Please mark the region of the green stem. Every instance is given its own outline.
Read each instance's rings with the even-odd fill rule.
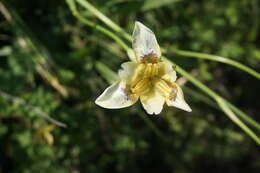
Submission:
[[[215,102],[207,96],[195,90],[183,85],[182,87],[183,91],[192,97],[198,99],[198,100],[203,102],[209,106],[218,110],[222,110],[215,104]]]
[[[123,49],[127,52],[128,55],[131,59],[132,61],[135,57],[134,54],[131,48],[126,45],[121,39],[112,32],[101,26],[95,23],[88,20],[82,16],[81,16],[76,7],[75,1],[73,0],[66,0],[69,7],[72,13],[78,20],[87,25],[101,32],[111,38],[115,41],[120,45],[121,45]]]
[[[228,102],[227,103],[232,111],[239,115],[239,116],[254,127],[258,129],[259,131],[260,129],[260,124],[255,121],[246,114],[239,109],[237,107],[232,104]]]
[[[191,75],[183,69],[175,64],[176,66],[176,71],[182,75],[183,76],[184,76],[191,82],[205,93],[211,97],[216,100],[217,98],[221,98],[228,104],[231,109],[235,112],[248,123],[250,124],[259,130],[260,130],[260,124],[258,123],[248,116],[235,106],[231,104],[231,103],[224,99],[209,88],[198,80],[196,79]],[[173,61],[172,63],[174,64]]]
[[[206,59],[215,61],[220,62],[231,65],[232,66],[237,67],[237,68],[250,74],[258,79],[260,79],[260,73],[240,63],[235,61],[228,58],[223,57],[214,55],[207,54],[203,53],[199,53],[190,51],[179,50],[175,49],[174,52],[175,54],[188,57],[195,58]]]
[[[226,101],[221,98],[217,98],[216,100],[219,105],[228,117],[243,130],[253,139],[254,139],[259,146],[260,144],[260,138],[244,124],[232,111],[228,106],[226,103]]]
[[[128,34],[120,27],[107,17],[91,4],[88,1],[84,0],[76,0],[77,2],[87,9],[92,13],[94,14],[102,21],[110,27],[115,31],[123,35],[127,40],[131,40],[132,39],[130,35]]]
[[[177,72],[181,74],[181,75],[185,77],[191,82],[205,93],[211,97],[214,98],[219,97],[216,93],[209,88],[198,80],[196,79],[191,75],[183,69],[165,57],[164,58],[172,63],[177,67],[175,68]]]
[[[226,114],[230,112],[228,112],[226,111],[227,107],[229,110],[230,108],[234,110],[234,112],[237,112],[239,116],[245,120],[245,121],[258,129],[259,129],[260,125],[252,119],[237,108],[229,102],[217,94],[202,83],[189,74],[184,70],[181,67],[177,66],[176,69],[177,72],[184,76],[196,86],[202,90],[204,92],[213,98],[219,105],[227,116],[230,118],[230,114]],[[250,130],[244,123],[241,125],[242,122],[239,120],[241,122],[235,121],[234,120],[234,118],[230,119],[235,122],[239,127],[246,132],[249,136],[259,144],[260,144],[259,141],[260,140],[255,133]],[[234,116],[238,119],[234,113],[230,110]],[[219,104],[220,98],[221,100],[221,104]],[[224,108],[223,106],[225,103],[225,109],[222,108]]]

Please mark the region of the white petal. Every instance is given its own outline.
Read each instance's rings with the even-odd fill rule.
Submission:
[[[126,86],[125,82],[119,82],[115,83],[109,87],[96,99],[95,103],[100,106],[105,108],[114,109],[122,108],[127,107],[132,105],[136,102],[138,98],[133,99],[128,98],[128,97],[125,92],[125,88]]]
[[[161,52],[155,36],[153,32],[148,28],[141,23],[139,22],[135,22],[135,26],[132,37],[133,37],[133,48],[138,59],[139,59],[147,55],[151,55],[151,54],[155,55],[159,58],[161,56]]]
[[[121,80],[127,81],[132,80],[130,79],[134,76],[137,66],[138,68],[138,64],[134,62],[126,62],[121,65],[122,69],[120,70],[119,71],[119,76]]]
[[[165,61],[163,62],[164,68],[163,66],[164,70],[164,74],[165,73],[162,77],[164,79],[168,80],[172,82],[175,82],[177,77],[176,72],[173,68],[172,63],[168,62],[169,61]]]
[[[144,108],[148,114],[156,114],[156,115],[160,113],[162,111],[164,103],[165,103],[165,98],[162,96],[157,92],[153,90],[151,91],[147,94],[146,95],[142,95],[140,96],[140,100]]]
[[[166,101],[168,106],[173,106],[186,111],[189,112],[193,111],[192,110],[186,102],[185,102],[182,90],[176,83],[177,89],[177,95],[175,99],[176,100],[171,100],[167,99]]]

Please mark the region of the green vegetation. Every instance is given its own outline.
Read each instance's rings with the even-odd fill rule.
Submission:
[[[32,173],[37,172],[64,173],[95,172],[174,172],[178,173],[201,172],[260,172],[260,117],[260,100],[259,96],[260,86],[260,27],[259,18],[260,3],[256,0],[221,0],[217,1],[195,0],[94,0],[46,0],[36,1],[2,0],[0,4],[1,21],[0,26],[1,33],[0,66],[0,172]],[[191,114],[172,107],[165,107],[162,113],[158,116],[147,115],[139,103],[127,108],[115,110],[104,109],[97,106],[94,101],[108,85],[117,79],[117,73],[121,63],[134,58],[131,46],[131,34],[135,20],[139,20],[154,31],[161,46],[164,57],[172,62],[183,85],[186,100],[193,110]]]

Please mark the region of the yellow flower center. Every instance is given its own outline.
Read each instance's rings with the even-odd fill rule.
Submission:
[[[129,99],[134,98],[147,93],[153,89],[154,89],[158,92],[163,96],[167,98],[172,100],[173,99],[175,100],[177,92],[177,88],[175,84],[162,78],[162,77],[165,73],[163,68],[164,68],[162,63],[158,62],[159,63],[140,63],[138,67],[137,68],[136,72],[131,81],[128,83],[127,88]]]

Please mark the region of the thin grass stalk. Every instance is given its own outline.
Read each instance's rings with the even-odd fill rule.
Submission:
[[[205,59],[219,62],[227,64],[235,67],[249,74],[258,79],[260,79],[260,73],[236,61],[232,60],[231,59],[220,56],[213,55],[209,54],[201,53],[189,51],[187,51],[175,49],[174,52],[174,53],[178,55],[192,58]]]

